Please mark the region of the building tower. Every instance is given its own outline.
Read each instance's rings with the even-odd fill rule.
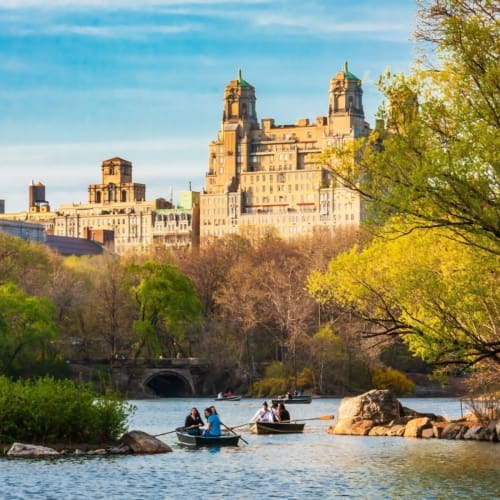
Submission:
[[[348,70],[348,64],[346,60],[343,71],[339,71],[330,81],[329,100],[329,119],[330,131],[341,134],[352,134],[356,137],[360,136],[366,128],[365,124],[362,100],[362,81]]]
[[[241,70],[238,70],[237,80],[233,80],[225,87],[221,129],[219,132],[217,140],[212,142],[209,148],[209,180],[206,187],[208,193],[220,193],[235,192],[238,187],[238,178],[241,171],[241,158],[246,158],[248,154],[249,134],[259,128],[256,111],[256,103],[255,88],[243,79]]]
[[[46,212],[50,211],[49,205],[45,198],[46,195],[45,190],[45,185],[40,182],[35,183],[33,180],[32,183],[29,187],[29,212]]]
[[[145,186],[146,185],[132,182],[132,162],[116,157],[102,162],[101,172],[102,176],[101,184],[89,185],[88,189],[89,197],[89,203],[94,203],[108,205],[115,203],[144,202],[146,197]]]

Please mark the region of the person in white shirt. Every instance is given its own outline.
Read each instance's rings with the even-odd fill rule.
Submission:
[[[274,416],[272,410],[269,409],[267,401],[262,404],[262,407],[258,410],[254,416],[251,421],[254,422],[263,422],[268,423],[273,422],[275,421]]]

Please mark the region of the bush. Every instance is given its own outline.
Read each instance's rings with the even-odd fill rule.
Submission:
[[[378,389],[387,389],[397,396],[402,396],[412,394],[415,388],[415,384],[403,373],[397,370],[390,368],[375,368],[372,373],[372,385]]]
[[[135,408],[124,400],[116,393],[109,391],[102,396],[97,395],[90,385],[69,380],[56,380],[51,377],[45,377],[34,380],[21,380],[14,382],[5,377],[0,377],[0,442],[7,443],[17,441],[43,444],[48,443],[70,444],[75,443],[102,443],[114,441],[125,432],[127,423]]]

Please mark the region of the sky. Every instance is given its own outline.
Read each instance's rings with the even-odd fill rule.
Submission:
[[[176,200],[180,191],[202,189],[208,165],[208,143],[216,138],[221,122],[224,86],[237,77],[238,68],[256,90],[258,118],[274,118],[277,124],[295,123],[299,119],[327,115],[329,81],[348,62],[350,71],[363,80],[365,118],[373,127],[374,115],[383,99],[375,87],[380,75],[388,69],[392,72],[408,72],[416,55],[414,39],[416,6],[413,0],[0,0],[0,199],[4,199],[6,213],[27,210],[29,184],[43,182],[52,210],[69,203],[88,202],[88,185],[101,183],[101,161],[117,156],[133,162],[133,181],[145,184],[148,201],[160,197]]]

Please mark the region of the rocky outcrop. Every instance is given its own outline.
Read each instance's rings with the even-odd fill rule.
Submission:
[[[403,407],[397,399],[387,390],[379,390],[375,389],[356,397],[344,398],[339,407],[337,423],[329,428],[328,433],[337,435],[402,436],[409,438],[437,439],[460,439],[499,442],[500,438],[500,422],[493,422],[486,427],[471,419],[464,419],[458,422],[447,422],[443,417],[428,413],[420,413],[409,408]]]
[[[11,448],[7,451],[7,456],[12,457],[35,458],[45,457],[58,456],[60,453],[54,449],[48,447],[28,444],[21,443],[17,443],[17,442],[12,444]]]
[[[152,454],[172,452],[172,449],[162,441],[153,436],[142,431],[134,430],[123,435],[120,442],[129,447],[132,453]]]
[[[335,426],[332,426],[334,434],[359,435],[367,435],[373,427],[380,425],[385,425],[400,418],[402,411],[402,407],[397,399],[387,390],[378,390],[374,389],[359,396],[343,399],[339,408],[338,415],[338,420]]]
[[[12,457],[34,458],[64,456],[73,455],[118,455],[134,453],[135,454],[144,454],[165,453],[173,451],[168,445],[152,436],[142,431],[130,431],[122,436],[121,441],[117,445],[105,448],[101,448],[87,449],[87,446],[83,449],[77,448],[56,450],[48,447],[36,445],[20,443],[14,443],[7,452],[7,456]]]

